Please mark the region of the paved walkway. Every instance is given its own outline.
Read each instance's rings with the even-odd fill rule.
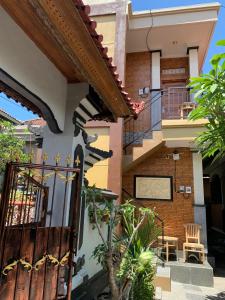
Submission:
[[[225,300],[225,278],[219,277],[214,277],[214,288],[211,288],[196,286],[185,284],[174,282],[172,282],[172,288],[171,292],[163,292],[162,295],[162,300]]]

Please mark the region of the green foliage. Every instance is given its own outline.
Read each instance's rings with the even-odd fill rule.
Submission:
[[[94,250],[92,256],[93,258],[97,259],[97,262],[102,265],[104,269],[106,269],[105,258],[105,256],[107,252],[107,248],[105,244],[99,244]]]
[[[24,152],[24,141],[18,138],[14,135],[15,131],[15,129],[13,125],[9,122],[5,121],[0,121],[0,174],[1,174],[5,171],[5,167],[8,162],[17,160],[22,161],[22,162],[27,161],[28,157],[27,156]]]
[[[206,126],[206,130],[202,133],[200,133],[197,139],[197,144],[203,155],[203,157],[214,157],[214,160],[218,159],[224,156],[225,152],[225,53],[221,53],[213,56],[211,60],[211,64],[212,68],[208,74],[203,74],[199,77],[195,78],[191,78],[191,81],[189,85],[192,89],[192,93],[195,93],[195,100],[198,105],[196,109],[192,111],[189,117],[192,120],[196,120],[204,118],[207,118],[208,122]],[[216,44],[220,46],[225,46],[225,40],[222,40]]]
[[[153,253],[151,249],[152,244],[161,232],[155,222],[155,214],[153,210],[142,207],[138,208],[129,201],[121,205],[116,205],[111,201],[101,199],[100,191],[94,187],[85,190],[87,199],[93,220],[95,221],[97,229],[100,231],[101,219],[105,214],[107,209],[108,223],[107,221],[109,235],[106,242],[102,237],[103,242],[96,247],[93,253],[93,257],[105,268],[109,270],[109,265],[107,265],[107,261],[110,255],[112,255],[112,261],[113,273],[115,276],[115,281],[119,289],[135,300],[141,298],[151,300],[154,294],[154,288],[152,283],[155,270],[152,263]],[[126,286],[128,282],[130,286],[127,293]],[[118,234],[118,224],[122,224]]]
[[[117,275],[120,280],[125,281],[128,277],[132,282],[132,287],[130,297],[134,300],[144,299],[149,300],[153,299],[154,291],[153,283],[152,283],[155,271],[152,263],[153,253],[151,250],[151,246],[156,240],[161,231],[155,222],[155,213],[150,209],[141,207],[137,208],[129,202],[127,202],[121,206],[123,230],[123,237],[122,244],[128,245],[128,250],[121,263]],[[135,231],[136,231],[130,244],[128,244],[131,238]]]
[[[96,227],[96,220],[101,226],[103,222],[104,223],[108,224],[110,220],[110,216],[112,212],[115,207],[113,206],[113,202],[105,199],[102,195],[101,191],[97,188],[94,185],[93,187],[84,189],[84,193],[86,194],[86,200],[88,204],[88,210],[89,220],[93,225],[93,229],[97,228]],[[95,198],[96,207],[94,208],[93,198],[94,200]],[[95,218],[95,213],[93,212],[96,212],[97,221]]]
[[[129,279],[132,281],[132,286],[130,294],[130,299],[135,300],[143,299],[149,300],[153,299],[154,292],[153,279],[155,272],[152,262],[153,254],[150,250],[136,253],[136,257],[128,253],[124,256],[121,262],[119,270],[117,273],[117,277],[123,282]]]
[[[129,201],[125,202],[127,203],[121,205],[121,210],[123,225],[123,229],[125,236],[130,237],[141,220],[144,216],[144,222],[138,229],[133,239],[133,241],[130,247],[134,247],[133,252],[137,249],[140,253],[140,247],[146,250],[150,248],[152,243],[155,241],[160,234],[160,228],[156,225],[155,220],[155,212],[148,208],[140,207],[138,208]]]
[[[154,273],[155,275],[154,269],[152,266],[152,258],[153,257],[149,258],[149,253],[152,256],[152,252],[145,252],[141,255],[147,256],[146,261],[147,262],[142,262],[141,266],[139,261],[139,269],[132,288],[132,292],[131,297],[132,295],[132,300],[138,300],[140,299],[145,300],[149,300],[153,299],[154,295],[154,287],[152,283],[153,281]]]

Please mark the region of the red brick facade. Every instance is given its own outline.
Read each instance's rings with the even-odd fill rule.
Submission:
[[[151,53],[145,52],[138,52],[136,53],[131,53],[127,54],[126,59],[126,77],[125,75],[126,88],[130,95],[133,99],[142,101],[143,99],[138,94],[139,88],[147,87],[151,88]],[[161,89],[165,83],[175,82],[176,83],[182,82],[187,83],[189,75],[188,57],[183,57],[179,58],[161,58],[160,64],[161,72]],[[182,74],[163,75],[162,71],[166,69],[179,69],[184,68],[186,73]]]
[[[193,177],[192,154],[188,148],[181,148],[177,149],[181,155],[181,159],[176,162],[176,175],[175,172],[175,162],[172,158],[171,153],[175,150],[164,147],[123,175],[123,188],[128,192],[133,195],[134,191],[134,175],[173,176],[173,201],[136,200],[141,203],[152,208],[155,208],[160,218],[164,219],[165,225],[165,235],[175,236],[179,238],[179,245],[181,248],[184,241],[184,224],[194,222],[193,195]],[[141,53],[135,53],[127,54],[126,65],[126,88],[133,99],[142,100],[144,99],[138,96],[138,88],[151,87],[151,54],[146,51]],[[176,87],[178,86],[185,87],[189,77],[188,56],[181,58],[161,58],[161,88]],[[126,131],[142,131],[142,128],[149,128],[151,111],[147,109],[136,122],[137,128],[126,129]],[[162,98],[162,108],[167,114],[168,119],[174,116],[168,114],[173,113],[175,109],[179,110],[179,97],[173,99],[173,109],[164,106],[168,104],[172,105],[171,100],[166,102],[166,94]],[[176,192],[180,186],[192,186],[192,193],[188,195]],[[162,71],[170,69],[182,69],[186,70],[184,72],[168,74]],[[131,154],[133,149],[127,149],[127,154]],[[143,100],[149,101],[149,96]]]
[[[151,81],[150,77],[151,73],[151,54],[147,52],[140,52],[136,53],[131,53],[127,54],[126,59],[126,77],[125,75],[126,88],[129,92],[129,94],[133,99],[142,101],[143,99],[142,98],[138,96],[138,92],[139,88],[148,87],[152,86],[151,85]]]
[[[161,78],[162,86],[163,88],[163,84],[169,82],[176,82],[174,83],[182,82],[187,83],[189,76],[189,68],[188,57],[183,57],[179,58],[162,58],[160,62],[161,74]],[[183,68],[185,69],[185,73],[178,74],[166,75],[163,74],[163,70],[172,69],[181,69],[179,68]]]
[[[149,101],[149,95],[145,98],[140,97],[138,93],[140,88],[149,87],[150,89],[151,83],[150,77],[151,73],[151,54],[147,52],[140,52],[134,53],[127,54],[126,59],[126,88],[129,92],[129,95],[136,101]],[[150,127],[150,107],[144,110],[141,114],[141,118],[137,119],[134,127],[131,131],[144,131]],[[128,128],[125,129],[129,130]]]
[[[134,175],[173,176],[173,201],[136,200],[140,202],[139,203],[151,208],[155,208],[160,218],[164,219],[165,225],[165,235],[175,236],[179,238],[179,245],[181,248],[184,241],[184,224],[194,222],[193,195],[193,181],[192,154],[188,148],[180,148],[176,149],[181,154],[180,159],[176,163],[176,175],[175,172],[175,163],[171,155],[175,149],[163,147],[162,149],[145,160],[134,168],[123,175],[123,188],[128,192],[133,195],[134,191]],[[192,186],[192,193],[189,195],[176,192],[179,188],[180,185],[188,186]]]
[[[160,64],[161,72],[161,88],[167,90],[168,88],[175,87],[172,92],[170,88],[170,99],[167,92],[163,92],[162,103],[162,108],[163,118],[166,119],[176,118],[180,116],[179,107],[185,101],[187,101],[188,93],[185,88],[188,82],[189,74],[188,57],[183,57],[179,58],[161,58]],[[141,114],[141,117],[135,122],[135,126],[131,129],[135,132],[148,130],[151,126],[151,107],[148,103],[150,98],[150,94],[145,98],[143,98],[138,95],[139,89],[146,87],[151,88],[151,53],[145,52],[140,52],[136,53],[129,53],[126,57],[126,88],[132,98],[138,101],[147,101],[146,108]],[[184,73],[164,74],[163,71],[167,71],[171,69],[184,69]],[[125,130],[127,131],[131,131],[126,125]],[[182,87],[185,89],[175,89],[178,87]],[[170,107],[166,106],[170,105]]]

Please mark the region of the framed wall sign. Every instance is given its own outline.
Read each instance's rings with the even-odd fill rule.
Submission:
[[[163,75],[174,75],[181,74],[185,74],[186,71],[185,68],[178,68],[176,69],[163,69],[162,72]]]
[[[138,175],[134,176],[134,194],[136,199],[145,200],[143,199],[150,200],[161,200],[172,201],[173,199],[173,189],[172,176],[151,176],[141,175]]]

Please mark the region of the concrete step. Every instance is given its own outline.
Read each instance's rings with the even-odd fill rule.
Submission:
[[[171,291],[171,276],[170,267],[164,267],[158,266],[157,269],[156,274],[154,279],[154,283],[155,287],[159,287],[164,291]]]
[[[166,266],[170,267],[171,271],[171,278],[173,281],[182,283],[195,285],[198,286],[213,287],[214,283],[213,274],[213,269],[206,260],[203,264],[198,264],[190,263],[179,261],[171,261],[166,263]]]
[[[153,131],[152,134],[152,138],[150,139],[143,139],[142,144],[142,146],[137,146],[133,147],[132,154],[130,155],[124,155],[123,158],[123,168],[125,172],[127,171],[134,166],[142,161],[147,157],[155,152],[164,144],[163,139],[162,132],[160,131]]]
[[[156,287],[155,292],[154,300],[162,300],[162,289],[160,287]]]

